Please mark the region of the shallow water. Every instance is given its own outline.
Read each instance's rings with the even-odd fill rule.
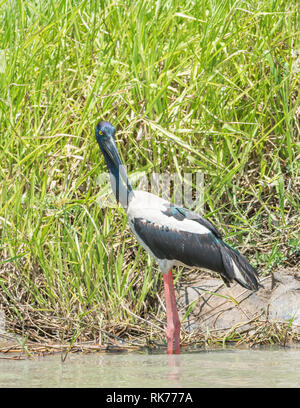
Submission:
[[[87,354],[69,354],[63,363],[60,355],[19,360],[4,359],[8,355],[2,355],[0,359],[0,387],[136,387],[140,388],[159,387],[283,387],[300,387],[300,348],[286,349],[241,350],[231,349],[193,352],[172,356],[164,354],[137,354],[129,353],[101,354],[97,353]]]

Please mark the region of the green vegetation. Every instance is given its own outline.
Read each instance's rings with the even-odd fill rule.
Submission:
[[[7,329],[31,340],[66,343],[78,341],[114,342],[115,336],[144,343],[148,340],[164,338],[164,313],[160,301],[162,285],[157,268],[129,232],[122,208],[100,208],[106,192],[96,178],[107,169],[94,138],[94,128],[99,119],[109,120],[117,127],[118,148],[131,176],[166,172],[179,174],[200,172],[204,174],[205,215],[226,235],[227,241],[246,254],[263,276],[279,265],[295,266],[299,259],[299,71],[299,16],[297,0],[248,0],[145,1],[5,0],[0,2],[0,205],[0,304],[5,312]],[[187,273],[178,269],[178,278],[187,279]]]

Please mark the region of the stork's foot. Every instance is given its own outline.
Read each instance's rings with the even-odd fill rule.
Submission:
[[[167,326],[166,332],[168,344],[168,354],[180,354],[180,322],[177,309],[176,302],[174,287],[173,282],[172,272],[170,269],[169,273],[163,274],[165,292],[166,304]]]

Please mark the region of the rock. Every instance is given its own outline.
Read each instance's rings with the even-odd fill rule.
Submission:
[[[273,274],[273,287],[271,292],[271,296],[269,301],[270,305],[270,317],[279,320],[283,321],[287,321],[293,319],[293,324],[300,325],[300,270],[299,272],[289,273],[283,272],[279,273],[277,272]]]
[[[273,274],[263,278],[259,281],[265,286],[255,293],[243,288],[237,284],[233,284],[229,289],[224,285],[220,279],[204,276],[192,285],[188,284],[183,284],[177,288],[179,297],[178,306],[182,318],[190,307],[191,312],[183,323],[183,327],[188,331],[199,329],[203,330],[212,329],[219,329],[228,330],[235,326],[241,326],[246,329],[250,322],[256,319],[260,316],[282,322],[288,322],[293,319],[292,324],[295,326],[300,325],[300,269],[291,268],[275,272]]]

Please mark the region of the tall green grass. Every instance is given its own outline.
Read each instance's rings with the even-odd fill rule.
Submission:
[[[180,176],[187,172],[203,172],[205,213],[225,234],[227,241],[244,252],[264,275],[280,265],[295,265],[299,259],[299,62],[293,56],[300,50],[297,0],[225,1],[143,1],[5,0],[0,3],[0,180],[0,303],[4,308],[8,328],[36,340],[53,339],[60,341],[98,339],[105,342],[112,333],[119,336],[143,336],[159,327],[162,334],[164,317],[158,295],[162,286],[158,270],[128,231],[124,211],[119,208],[102,208],[97,204],[104,199],[105,191],[96,178],[107,169],[94,138],[94,128],[100,118],[116,124],[119,150],[131,176],[137,176],[141,172],[174,173]]]

